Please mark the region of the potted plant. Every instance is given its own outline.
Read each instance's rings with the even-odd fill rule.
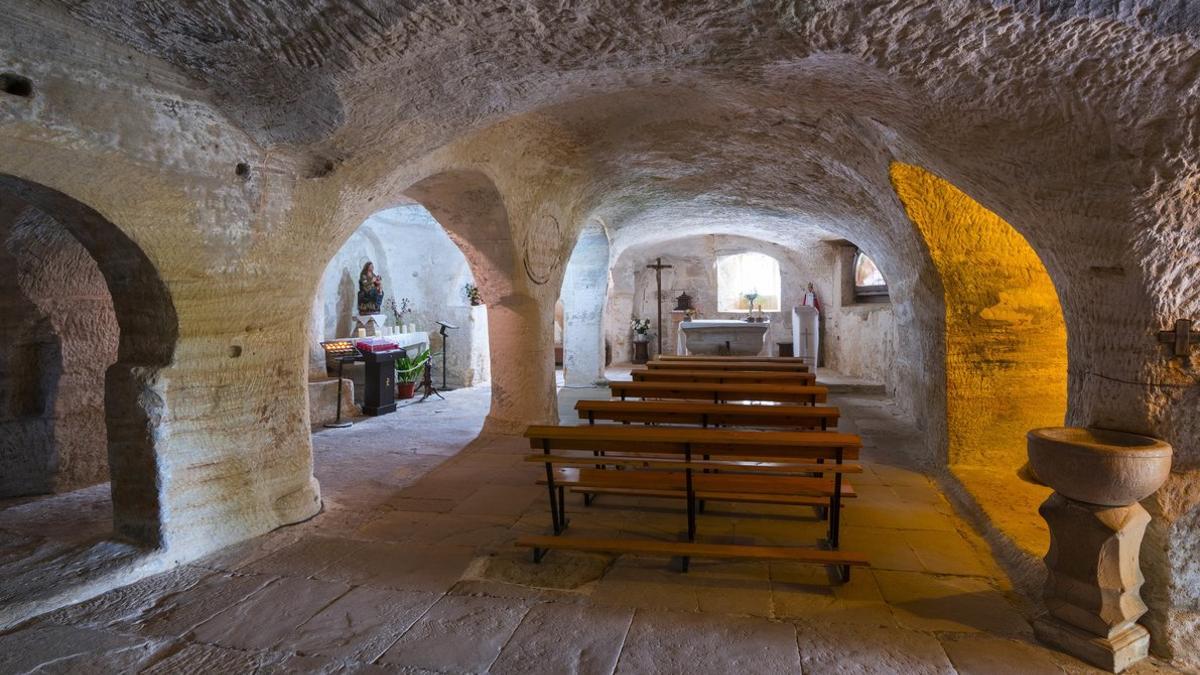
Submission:
[[[645,318],[639,319],[636,318],[631,320],[631,325],[634,335],[634,342],[649,342],[650,320]]]
[[[484,304],[481,297],[478,287],[472,283],[466,283],[464,287],[464,293],[468,301],[471,306],[479,306]]]
[[[397,389],[397,399],[409,399],[414,397],[416,382],[430,357],[430,350],[426,349],[414,357],[409,357],[406,352],[401,354],[395,362]]]

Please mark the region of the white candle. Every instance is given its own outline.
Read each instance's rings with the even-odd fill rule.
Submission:
[[[358,328],[356,334],[359,338],[366,337],[366,329],[364,328]]]

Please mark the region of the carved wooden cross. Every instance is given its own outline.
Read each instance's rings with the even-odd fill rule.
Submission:
[[[656,297],[657,313],[657,340],[658,354],[661,355],[663,351],[662,316],[662,270],[672,268],[672,265],[664,265],[661,261],[661,257],[657,257],[655,264],[647,265],[647,269],[654,269],[656,272],[656,285],[657,293]]]
[[[1200,342],[1200,332],[1192,330],[1193,321],[1189,319],[1177,319],[1174,330],[1161,331],[1157,334],[1159,342],[1172,345],[1173,356],[1186,359],[1190,358],[1190,348],[1193,342]]]

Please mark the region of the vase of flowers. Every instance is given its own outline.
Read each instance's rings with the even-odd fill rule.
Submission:
[[[394,324],[399,332],[404,332],[404,315],[412,311],[412,303],[410,299],[402,297],[398,303],[394,298],[387,300],[386,308],[392,313],[394,320]]]
[[[631,320],[631,328],[634,334],[634,342],[649,342],[650,320],[645,318],[636,318]]]

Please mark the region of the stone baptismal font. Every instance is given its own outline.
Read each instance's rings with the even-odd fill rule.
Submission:
[[[1038,510],[1051,529],[1051,546],[1045,558],[1048,574],[1043,595],[1049,614],[1033,623],[1038,639],[1112,672],[1119,672],[1147,656],[1150,638],[1147,630],[1136,622],[1148,610],[1139,593],[1144,580],[1139,563],[1140,546],[1151,515],[1138,503],[1153,494],[1169,477],[1173,447],[1157,439],[1121,432],[1088,428],[1052,427],[1031,430],[1028,435],[1029,465],[1039,480],[1055,490]]]

